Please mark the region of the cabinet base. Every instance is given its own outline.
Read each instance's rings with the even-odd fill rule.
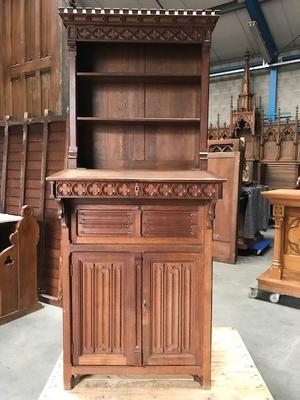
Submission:
[[[207,400],[211,398],[218,400],[234,397],[233,393],[237,395],[241,394],[243,398],[266,398],[272,400],[273,398],[256,368],[251,357],[237,331],[231,328],[214,328],[213,333],[212,358],[212,387],[208,390],[203,390],[205,381],[201,389],[196,376],[197,383],[192,376],[176,376],[175,372],[171,375],[164,375],[156,376],[146,375],[135,376],[138,374],[123,376],[108,376],[107,372],[100,376],[84,376],[80,381],[76,381],[76,385],[72,391],[64,391],[62,374],[63,368],[62,356],[60,358],[38,400],[92,400],[99,397],[103,400],[113,399],[134,400],[149,400],[155,398],[159,400],[171,399],[176,400],[188,398],[192,400]],[[69,374],[70,384],[72,386],[71,376]]]

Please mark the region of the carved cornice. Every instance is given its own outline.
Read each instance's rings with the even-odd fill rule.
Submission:
[[[55,196],[57,199],[66,198],[112,198],[159,199],[182,199],[191,200],[195,199],[206,200],[215,200],[221,197],[222,193],[222,184],[218,183],[207,183],[165,182],[161,183],[153,182],[121,182],[114,181],[110,182],[90,181],[57,181],[55,184]]]
[[[174,42],[179,43],[202,43],[206,46],[210,47],[212,32],[219,16],[218,11],[206,10],[169,10],[125,9],[59,8],[60,15],[68,29],[68,41],[71,45],[76,41],[92,41],[109,42],[113,41],[122,42],[163,42],[170,43]]]

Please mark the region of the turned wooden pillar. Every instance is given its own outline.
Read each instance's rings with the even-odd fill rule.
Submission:
[[[284,206],[274,206],[273,211],[275,222],[274,248],[274,253],[273,257],[272,266],[276,271],[276,277],[281,280],[282,274],[282,269],[283,265],[282,261],[283,251],[283,238],[284,216]]]

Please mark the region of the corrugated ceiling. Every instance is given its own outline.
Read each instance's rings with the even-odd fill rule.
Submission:
[[[234,61],[241,61],[246,50],[250,51],[252,57],[260,57],[259,47],[252,34],[248,26],[250,19],[248,12],[244,5],[244,0],[235,0],[231,1],[221,0],[77,0],[77,5],[85,7],[118,7],[141,8],[197,8],[216,8],[220,7],[225,12],[221,16],[214,32],[213,39],[212,62],[215,66]],[[300,0],[261,0],[261,6],[269,27],[280,53],[298,50],[300,55]],[[234,11],[227,11],[229,8]]]

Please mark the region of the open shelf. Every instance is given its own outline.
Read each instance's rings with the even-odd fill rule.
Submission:
[[[77,121],[86,122],[91,122],[89,123],[98,122],[104,124],[165,124],[176,124],[174,125],[181,124],[200,124],[200,118],[112,118],[90,117],[77,117]]]
[[[103,83],[104,82],[129,83],[134,82],[161,83],[199,83],[200,85],[201,79],[200,75],[169,74],[163,73],[159,74],[147,73],[121,73],[117,72],[113,73],[87,72],[78,72],[77,77],[86,81]]]

